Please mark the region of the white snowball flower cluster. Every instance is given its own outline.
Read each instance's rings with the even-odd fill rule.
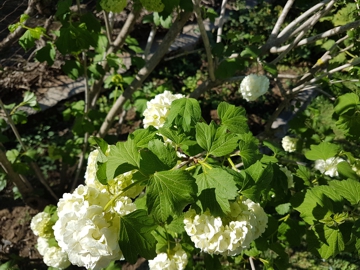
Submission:
[[[314,167],[322,173],[331,177],[336,177],[339,175],[337,169],[337,165],[341,162],[345,161],[344,159],[336,157],[331,157],[331,158],[324,160],[317,160],[315,161],[315,165]]]
[[[296,145],[298,140],[289,136],[284,136],[282,140],[282,146],[285,151],[291,153],[296,151]]]
[[[55,238],[62,250],[66,252],[72,264],[95,270],[106,267],[111,261],[124,258],[118,244],[118,238],[120,222],[119,215],[111,211],[106,211],[105,207],[111,198],[110,193],[101,192],[92,187],[80,185],[72,194],[65,193],[58,203],[58,215],[59,219],[53,227]]]
[[[294,186],[293,175],[291,171],[285,167],[280,167],[280,170],[286,175],[288,184],[288,188],[292,188]]]
[[[51,221],[51,217],[49,213],[43,212],[39,212],[38,214],[33,217],[31,221],[30,226],[33,232],[36,236],[47,238],[51,238],[53,236],[53,232],[52,227],[53,223]]]
[[[184,270],[188,262],[187,254],[186,253],[182,248],[180,244],[176,244],[175,248],[169,252],[171,254],[163,253],[159,253],[153,260],[149,260],[149,266],[150,270]]]
[[[45,212],[40,212],[32,218],[30,226],[32,230],[35,235],[39,236],[37,242],[37,248],[39,252],[44,258],[44,262],[47,266],[56,268],[61,269],[65,269],[71,264],[66,253],[61,250],[58,246],[49,246],[49,240],[54,237],[54,232],[52,228],[54,224],[49,213]]]
[[[248,248],[251,242],[260,236],[265,230],[267,226],[268,218],[262,207],[258,204],[248,199],[238,197],[235,201],[230,203],[231,211],[226,218],[213,217],[208,210],[199,215],[192,209],[187,212],[184,219],[185,229],[187,233],[196,247],[201,249],[201,251],[211,254],[219,254],[227,256],[233,256],[239,254],[244,249]]]
[[[185,97],[181,94],[177,94],[173,95],[170,91],[165,90],[164,93],[158,95],[153,99],[147,102],[147,107],[143,113],[144,117],[143,123],[145,128],[150,127],[148,126],[153,126],[158,129],[164,125],[167,116],[168,116],[171,104],[174,100],[179,99]]]
[[[269,80],[265,75],[250,74],[243,79],[240,85],[240,89],[239,90],[245,100],[249,101],[253,101],[255,100],[262,95],[263,95],[268,91],[270,83],[269,84]]]

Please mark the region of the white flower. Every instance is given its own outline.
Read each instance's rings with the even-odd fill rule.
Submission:
[[[47,266],[56,268],[60,269],[64,269],[68,267],[71,264],[66,253],[61,250],[61,248],[57,247],[50,247],[45,251],[44,258],[43,257],[44,262]]]
[[[268,220],[267,216],[262,208],[259,204],[255,203],[248,199],[243,199],[237,198],[235,201],[230,203],[231,212],[224,219],[212,216],[208,210],[199,215],[192,209],[186,213],[184,218],[185,230],[190,237],[195,246],[205,252],[212,254],[221,254],[227,256],[232,256],[241,253],[242,250],[249,247],[250,243],[261,235],[265,230]]]
[[[175,248],[169,252],[171,254],[169,255],[166,253],[159,253],[153,260],[149,260],[149,266],[150,270],[184,270],[188,262],[187,254],[186,253],[182,248],[180,244],[176,244]]]
[[[104,208],[111,198],[109,194],[100,192],[94,188],[80,185],[72,194],[64,194],[63,198],[59,200],[58,207],[58,213],[59,219],[53,227],[55,238],[62,250],[66,252],[71,263],[78,266],[83,266],[89,269],[97,270],[106,267],[111,261],[124,258],[118,244],[118,239],[120,224],[119,216],[113,212],[106,212]]]
[[[287,178],[288,188],[292,188],[294,185],[293,179],[293,175],[291,171],[285,167],[282,167],[281,165],[280,170],[285,174]]]
[[[296,150],[296,145],[298,140],[295,138],[293,138],[289,136],[285,136],[284,138],[283,136],[282,142],[282,146],[284,150],[291,153],[291,152],[295,152]]]
[[[48,238],[52,237],[52,227],[53,223],[51,221],[51,215],[45,212],[40,212],[32,218],[30,226],[34,234],[41,237]]]
[[[244,99],[248,101],[253,101],[257,99],[259,97],[267,92],[269,88],[269,80],[266,76],[262,75],[250,74],[243,79],[240,85],[240,89],[239,89]]]
[[[314,168],[318,170],[322,173],[331,177],[336,177],[339,175],[337,170],[337,166],[339,163],[345,161],[341,158],[336,157],[332,157],[326,160],[317,160],[316,159]]]
[[[45,252],[49,247],[48,239],[47,238],[39,237],[38,237],[37,241],[37,245],[36,247],[39,252],[40,255],[44,256]]]
[[[180,94],[176,94],[174,95],[169,91],[164,91],[164,93],[158,95],[153,99],[147,102],[147,107],[143,113],[144,117],[143,123],[145,128],[150,127],[148,126],[153,126],[158,129],[164,125],[167,116],[168,116],[171,105],[172,102],[177,99],[183,98],[184,96]]]

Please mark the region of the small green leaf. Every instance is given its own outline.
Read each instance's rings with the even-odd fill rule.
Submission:
[[[156,155],[162,163],[166,165],[169,169],[173,168],[176,164],[178,158],[175,149],[169,144],[163,144],[165,143],[159,140],[151,140],[148,145],[148,149]]]
[[[163,171],[157,172],[150,178],[147,190],[147,205],[150,212],[158,221],[166,221],[169,216],[177,215],[181,214],[185,206],[193,202],[197,192],[197,188],[195,182],[195,180],[187,171],[175,170],[173,171]]]
[[[8,160],[12,163],[16,163],[15,162],[17,159],[19,155],[19,151],[15,149],[10,150],[6,151],[6,155]]]
[[[137,147],[142,148],[144,148],[148,146],[149,141],[151,141],[154,137],[157,131],[155,128],[151,127],[150,127],[146,129],[139,129],[135,130],[132,134],[129,135],[132,140],[133,140]]]
[[[31,17],[27,14],[22,14],[20,17],[20,23],[24,23],[26,20],[30,18]]]
[[[237,148],[238,144],[239,138],[233,134],[229,133],[225,133],[216,138],[216,139],[211,146],[209,153],[211,155],[218,157],[229,155],[231,153]]]
[[[28,106],[33,107],[37,105],[37,102],[35,94],[32,92],[28,91],[26,92],[25,92],[23,100],[24,105],[30,105]]]
[[[357,181],[350,179],[346,180],[340,181],[334,180],[330,182],[329,183],[330,187],[332,187],[336,193],[343,197],[351,203],[351,205],[355,206],[359,204],[360,202],[360,183]]]
[[[2,191],[7,185],[6,175],[5,173],[1,173],[0,171],[0,191]]]
[[[192,127],[194,127],[201,117],[201,109],[199,104],[196,99],[188,98],[182,98],[173,101],[171,105],[170,111],[165,123],[163,127],[169,127],[174,125],[178,127],[177,128],[186,132],[190,131]]]
[[[251,134],[253,133],[247,132],[249,133],[242,134],[238,137],[240,138],[239,145],[240,152],[239,154],[241,157],[245,168],[249,167],[261,158],[261,155],[259,149],[259,141]]]
[[[120,234],[119,245],[121,249],[126,260],[133,264],[137,261],[139,255],[147,259],[153,259],[156,255],[155,249],[156,245],[156,241],[151,233],[157,226],[152,218],[147,214],[145,210],[137,210],[133,212],[120,218]]]
[[[36,54],[35,59],[39,61],[40,62],[47,62],[49,66],[53,65],[55,59],[56,53],[56,51],[53,44],[51,42],[47,42],[47,44],[42,48],[36,52]]]
[[[339,115],[341,115],[347,112],[352,109],[354,109],[358,104],[359,106],[359,96],[354,93],[348,93],[338,97],[335,104],[335,112]]]
[[[233,200],[238,195],[237,190],[236,184],[233,176],[226,171],[220,168],[213,168],[196,176],[196,183],[198,186],[198,195],[200,195],[202,191],[206,189],[210,189],[214,188],[215,190],[216,200],[219,205],[224,213],[229,213],[230,209],[229,200]]]
[[[224,125],[232,132],[240,134],[248,132],[247,118],[246,118],[245,114],[245,110],[241,107],[236,107],[225,102],[221,102],[218,107],[217,109],[219,117],[221,121],[221,124]]]
[[[83,69],[81,66],[80,62],[79,62],[75,60],[66,60],[64,66],[63,64],[62,69],[71,79],[76,80],[79,76],[83,75]]]
[[[196,140],[197,142],[204,150],[209,151],[210,151],[214,138],[216,132],[216,128],[214,122],[211,122],[209,126],[205,123],[197,123],[196,126]]]
[[[280,215],[284,215],[288,213],[289,213],[289,212],[291,208],[291,204],[289,203],[283,203],[285,204],[281,204],[275,207],[276,212]]]
[[[329,227],[324,224],[319,224],[313,228],[316,229],[308,231],[307,237],[307,241],[309,246],[309,250],[313,252],[318,255],[325,260],[331,257],[335,256],[345,249],[345,245],[344,241],[343,236],[339,228],[335,228]]]
[[[323,142],[318,145],[312,145],[310,146],[311,150],[310,150],[305,153],[306,158],[310,160],[316,160],[321,159],[325,160],[329,158],[333,157],[337,155],[339,151],[339,146],[332,144],[328,142]]]
[[[19,42],[19,43],[24,50],[27,51],[35,46],[35,40],[31,34],[31,32],[30,30],[26,30],[24,34],[20,37]]]
[[[15,23],[17,24],[12,24],[8,26],[8,29],[10,33],[14,33],[19,26],[20,28],[21,24],[19,23]]]

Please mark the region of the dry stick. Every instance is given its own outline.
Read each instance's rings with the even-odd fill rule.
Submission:
[[[222,2],[220,14],[218,26],[217,37],[216,43],[220,43],[222,39],[223,25],[225,21],[224,17],[225,17],[226,8],[227,0],[223,0]]]
[[[16,126],[11,117],[8,113],[1,99],[0,100],[0,106],[3,111],[4,111],[6,119],[17,139],[22,148],[24,152],[28,151],[26,146],[22,141],[21,137],[16,127]],[[36,175],[40,181],[49,192],[54,199],[58,200],[57,196],[56,195],[52,190],[46,181],[45,178],[37,164],[34,162],[30,162],[30,165],[34,171]]]
[[[208,37],[201,15],[200,2],[200,0],[193,0],[194,8],[195,16],[196,14],[197,21],[202,38],[203,42],[205,48],[208,61],[208,68],[209,74],[211,81],[215,81],[216,80],[214,72],[214,64],[212,56],[211,51],[210,43]]]
[[[278,40],[279,38],[281,41],[281,43],[288,39],[288,37],[292,34],[293,30],[296,26],[298,24],[304,20],[312,14],[331,1],[332,0],[325,0],[315,5],[311,8],[309,9],[293,21],[282,30],[278,36]]]
[[[134,91],[140,87],[144,81],[158,64],[163,57],[167,52],[169,48],[188,20],[192,13],[193,12],[182,12],[174,22],[156,52],[152,56],[146,63],[144,67],[139,71],[130,85],[126,88],[124,92],[116,101],[108,113],[97,135],[97,136],[101,137],[105,136],[113,121],[116,116],[120,113],[125,102],[130,99]]]
[[[358,20],[347,24],[343,26],[336,27],[317,35],[307,38],[300,40],[296,46],[296,47],[311,43],[316,41],[320,39],[322,39],[341,33],[356,27],[360,26],[360,20]],[[272,47],[270,50],[271,53],[277,53],[285,51],[290,45],[286,45],[279,48],[277,47]]]
[[[151,49],[153,42],[154,41],[157,30],[157,28],[155,24],[153,22],[151,29],[151,30],[148,37],[147,42],[144,53],[144,57],[142,57],[146,60],[148,59]]]
[[[276,64],[284,58],[288,52],[296,46],[309,29],[311,29],[318,21],[321,17],[328,13],[336,1],[335,0],[331,0],[333,1],[330,1],[324,10],[314,15],[310,20],[306,22],[306,25],[300,33],[291,44],[289,44],[287,48],[274,60],[270,63],[275,65]]]
[[[263,54],[267,53],[269,49],[279,45],[283,43],[288,39],[292,32],[293,28],[295,28],[297,24],[304,20],[313,13],[315,12],[331,0],[325,0],[318,4],[317,4],[305,12],[283,29],[280,33],[275,39],[270,37],[266,43],[261,47],[261,54]],[[286,5],[282,12],[289,12],[289,10],[285,9]],[[282,16],[281,14],[279,18],[278,22]],[[279,25],[281,26],[280,23],[279,21]]]
[[[267,43],[272,41],[272,40],[276,39],[277,36],[284,21],[293,4],[295,0],[288,0],[283,9],[271,33],[267,42]]]
[[[0,42],[0,52],[12,45],[15,41],[17,41],[20,37],[20,36],[27,30],[21,27],[19,27],[12,33],[11,33],[5,38]],[[26,14],[30,16],[34,15],[36,10],[35,5],[37,4],[38,0],[29,0],[27,9],[24,12],[24,14]]]
[[[135,9],[130,12],[126,20],[124,25],[118,35],[114,41],[108,49],[106,53],[106,55],[110,55],[110,54],[115,52],[122,47],[126,39],[137,19],[139,15],[141,10],[139,9]],[[96,103],[97,98],[101,90],[101,89],[104,79],[105,76],[102,76],[102,78],[94,82],[89,92],[90,96],[91,103],[91,107],[94,107]],[[108,62],[104,61],[102,65],[102,66],[106,73],[110,68]]]
[[[358,65],[360,64],[360,58],[358,58],[353,61],[354,62],[348,63],[333,69],[323,74],[322,74],[318,77],[314,78],[309,81],[302,84],[293,89],[293,93],[301,91],[304,87],[310,84],[314,83],[319,80],[326,76],[330,75],[336,72],[343,70],[343,69]]]
[[[104,10],[103,9],[103,14],[105,25],[106,30],[106,34],[108,39],[109,44],[112,45],[112,38],[111,34],[112,30],[112,27],[109,21],[109,13]]]
[[[11,181],[15,184],[19,191],[22,196],[23,200],[26,202],[33,192],[33,188],[29,181],[23,176],[22,177],[17,173],[14,171],[12,165],[8,159],[5,153],[2,149],[4,149],[3,145],[0,142],[0,164]]]
[[[313,75],[318,70],[331,59],[330,53],[331,53],[333,49],[337,47],[340,43],[348,38],[348,35],[345,35],[345,36],[336,41],[329,50],[325,52],[323,56],[320,58],[321,62],[321,65],[318,64],[319,61],[314,65],[308,73],[304,74],[301,78],[297,83],[297,85],[301,85],[302,84],[310,79],[309,77]]]

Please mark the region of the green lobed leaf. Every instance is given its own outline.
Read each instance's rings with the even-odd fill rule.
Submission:
[[[337,168],[339,175],[343,178],[359,179],[359,177],[353,169],[351,165],[346,161],[342,161],[344,162],[340,162],[337,166]]]
[[[54,46],[51,42],[47,42],[47,44],[42,48],[36,52],[36,54],[35,59],[40,62],[47,62],[49,66],[53,65],[55,59],[56,53],[55,47]]]
[[[219,157],[227,155],[233,152],[238,145],[238,142],[239,138],[235,134],[229,133],[227,132],[227,128],[224,126],[220,126],[216,131],[215,137],[213,142],[209,151],[209,154]]]
[[[358,139],[360,135],[360,128],[359,130],[360,122],[360,114],[358,113],[357,113],[353,115],[347,115],[345,114],[340,116],[338,121],[336,122],[336,126],[340,129],[341,129],[348,133],[346,136],[353,137],[356,139]]]
[[[344,241],[343,236],[339,228],[333,228],[322,224],[317,224],[313,230],[309,230],[307,234],[307,240],[310,251],[319,256],[323,259],[327,259],[336,255],[345,249],[345,245]]]
[[[316,220],[320,220],[330,216],[334,213],[339,202],[340,208],[342,205],[342,197],[332,188],[328,186],[317,186],[310,189],[305,192],[301,192],[294,195],[290,201],[292,205],[296,210],[300,212],[300,215],[307,224],[313,225]]]
[[[184,141],[186,136],[182,133],[175,129],[161,127],[158,131],[159,133],[169,139],[177,145],[179,145]]]
[[[280,224],[278,228],[278,239],[283,241],[287,241],[291,247],[293,247],[300,246],[302,238],[306,231],[305,225],[301,225],[299,221],[290,218]]]
[[[20,37],[19,42],[19,43],[24,50],[27,51],[35,46],[35,40],[33,36],[32,38],[31,32],[30,30],[26,30],[24,34]]]
[[[172,168],[168,166],[161,161],[158,156],[149,150],[147,149],[142,149],[140,152],[141,159],[140,160],[140,172],[144,175],[149,176],[153,174],[158,171],[166,171]]]
[[[310,186],[311,184],[311,174],[310,170],[306,167],[301,165],[298,165],[298,170],[297,168],[296,173],[295,175],[302,179],[304,181],[304,185],[306,186]]]
[[[244,108],[240,107],[236,107],[225,102],[221,102],[218,107],[217,109],[219,117],[221,121],[221,124],[226,126],[231,132],[242,134],[248,132],[247,118],[246,117]]]
[[[153,259],[156,255],[155,246],[156,248],[156,241],[151,233],[157,226],[153,219],[147,214],[145,210],[137,210],[133,212],[120,218],[120,224],[119,245],[121,249],[126,260],[133,264],[137,261],[139,255],[147,259]]]
[[[240,138],[239,143],[239,147],[240,151],[239,155],[241,156],[245,169],[246,168],[250,166],[256,162],[261,158],[261,155],[259,149],[259,142],[249,131],[248,133],[242,134],[238,137]]]
[[[140,160],[140,154],[138,151],[134,141],[132,140],[128,140],[125,142],[117,142],[116,146],[112,145],[110,147],[110,151],[107,162],[101,165],[106,167],[106,179],[113,179],[117,176],[121,174],[134,169],[139,168]]]
[[[192,203],[197,192],[197,187],[194,179],[187,171],[177,170],[172,171],[163,171],[157,172],[150,178],[147,190],[147,205],[150,212],[158,221],[165,222],[169,216],[180,215],[186,205]]]
[[[142,148],[144,148],[148,146],[149,141],[151,141],[154,137],[157,131],[155,127],[150,126],[149,128],[145,129],[138,129],[136,130],[131,134],[128,136],[133,140],[137,147]]]
[[[335,112],[339,115],[341,115],[356,107],[358,104],[359,106],[359,96],[354,93],[346,93],[346,94],[339,96],[337,100],[336,99],[335,108],[334,106]]]
[[[170,109],[169,114],[163,127],[177,126],[177,128],[186,132],[190,131],[192,127],[194,127],[201,117],[201,109],[199,104],[196,99],[188,98],[182,98],[173,101]]]
[[[351,203],[351,205],[356,206],[360,203],[360,183],[357,181],[350,179],[346,180],[340,181],[334,180],[330,182],[329,181],[329,186],[333,188],[336,193],[343,197]]]
[[[217,200],[216,193],[216,189],[214,188],[208,188],[203,190],[202,190],[198,198],[201,203],[202,211],[204,212],[208,209],[214,217],[215,216],[221,216],[223,215],[223,211],[220,205]]]
[[[333,157],[337,155],[339,151],[339,146],[336,145],[328,142],[323,142],[318,145],[311,145],[310,148],[312,150],[310,150],[305,153],[305,157],[310,160],[316,160],[321,159],[325,160],[329,158]]]
[[[204,150],[209,151],[210,151],[212,144],[213,143],[216,131],[215,123],[213,122],[211,122],[209,126],[205,123],[197,123],[196,126],[196,140],[197,142]]]
[[[216,200],[219,205],[224,213],[229,213],[230,209],[229,200],[233,200],[238,195],[237,190],[236,184],[233,176],[226,171],[220,168],[213,168],[196,176],[196,183],[198,187],[198,195],[200,195],[202,191],[206,189],[210,189],[214,188],[215,190]]]
[[[164,164],[170,169],[174,167],[176,165],[178,157],[174,148],[171,144],[166,144],[163,142],[157,139],[158,140],[153,140],[149,142],[148,147],[148,149],[156,155],[159,159]]]
[[[37,105],[37,102],[35,94],[32,92],[28,91],[24,93],[23,101],[24,105],[29,105],[27,106],[33,107]]]
[[[0,172],[0,191],[2,191],[7,185],[7,181],[6,176],[8,176],[4,173]]]
[[[63,64],[62,69],[71,79],[76,80],[79,76],[83,75],[83,69],[81,66],[80,62],[79,62],[75,60],[66,60],[64,66]]]

